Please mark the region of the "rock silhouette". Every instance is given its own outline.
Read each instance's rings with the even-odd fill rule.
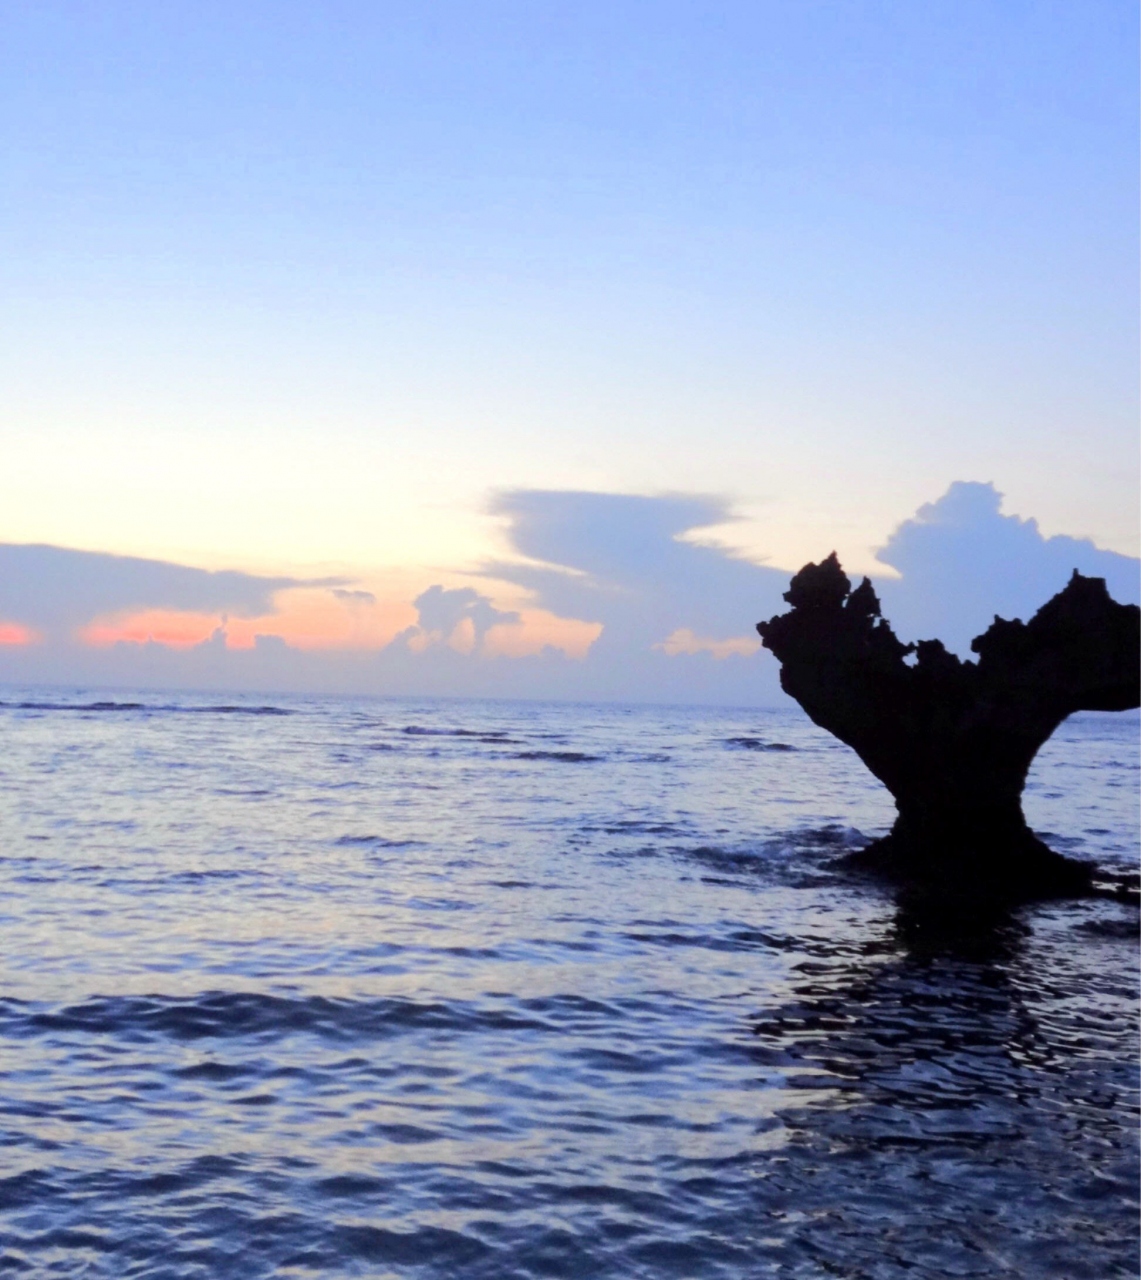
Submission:
[[[1037,751],[1066,717],[1079,710],[1123,711],[1141,705],[1141,609],[1113,601],[1103,580],[1074,573],[1068,585],[1026,622],[996,619],[989,629],[970,643],[978,661],[962,661],[936,640],[902,644],[884,619],[872,583],[866,578],[853,590],[834,553],[819,564],[809,564],[793,577],[785,597],[792,610],[756,626],[764,644],[781,662],[781,684],[815,722],[849,745],[894,797],[899,815],[890,833],[856,857],[857,861],[935,899],[1007,902],[1090,891],[1096,869],[1051,851],[1028,827],[1020,804],[1027,773]]]

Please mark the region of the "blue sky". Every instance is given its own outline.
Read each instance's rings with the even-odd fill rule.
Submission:
[[[6,462],[0,481],[0,542],[47,544],[280,578],[347,577],[395,609],[385,636],[414,621],[414,599],[432,583],[462,590],[487,562],[513,556],[503,493],[689,494],[733,518],[704,535],[784,572],[835,549],[853,570],[893,573],[875,554],[901,520],[960,480],[995,482],[1010,512],[1122,554],[1137,554],[1137,14],[1127,3],[780,3],[718,4],[48,3],[3,5],[3,299]],[[528,601],[500,583],[494,604],[507,612]]]

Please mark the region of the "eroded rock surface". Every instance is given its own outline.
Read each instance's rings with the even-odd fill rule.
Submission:
[[[904,881],[955,895],[981,894],[1006,901],[1084,891],[1090,884],[1094,868],[1054,853],[1029,830],[1020,799],[1029,767],[1040,747],[1067,716],[1079,710],[1126,710],[1141,705],[1141,609],[1113,601],[1103,580],[1074,573],[1068,585],[1026,622],[999,619],[970,645],[978,661],[962,661],[935,639],[905,646],[881,617],[879,601],[867,577],[853,590],[834,553],[819,564],[809,564],[793,577],[785,597],[792,610],[756,626],[764,644],[781,662],[781,684],[815,722],[851,746],[894,796],[899,815],[890,834],[860,855],[864,864]]]

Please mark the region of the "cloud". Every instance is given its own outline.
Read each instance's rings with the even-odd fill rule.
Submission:
[[[899,580],[877,582],[884,613],[900,636],[907,640],[936,637],[962,656],[970,657],[969,642],[998,616],[1026,619],[1066,584],[1074,568],[1087,575],[1105,578],[1111,594],[1124,604],[1141,602],[1141,561],[1096,547],[1091,540],[1065,536],[1043,537],[1035,520],[1001,514],[1002,496],[991,483],[956,481],[937,501],[920,507],[914,516],[897,526],[876,558],[901,574]]]
[[[757,620],[781,610],[789,573],[733,556],[721,549],[688,541],[685,535],[734,519],[727,501],[707,496],[602,494],[586,492],[522,490],[499,495],[491,510],[507,520],[506,536],[512,551],[525,559],[485,564],[485,575],[530,591],[537,605],[557,615],[601,623],[604,628],[572,682],[588,696],[755,702],[781,700],[774,662],[766,655],[758,655],[752,628]]]
[[[415,651],[421,651],[430,645],[444,643],[463,653],[481,653],[487,632],[496,625],[516,625],[521,621],[518,612],[497,610],[489,598],[472,588],[447,589],[437,584],[422,592],[414,601],[418,616],[418,624],[404,632],[401,639]]]
[[[782,702],[776,662],[756,645],[754,623],[784,610],[790,573],[693,541],[693,533],[731,519],[729,504],[715,498],[518,490],[495,499],[511,555],[483,566],[477,586],[410,585],[405,577],[377,598],[340,579],[303,580],[204,571],[158,562],[47,548],[0,546],[0,625],[0,677],[23,682],[78,681],[94,685],[424,694],[772,705]],[[878,555],[898,576],[876,580],[886,616],[906,639],[939,637],[961,653],[995,615],[1027,617],[1064,584],[1073,569],[1106,578],[1114,597],[1127,602],[1141,597],[1139,562],[1074,537],[1044,537],[1034,521],[1002,514],[1000,494],[989,484],[958,482],[895,529]],[[130,611],[131,628],[120,620],[101,647],[77,643],[78,622]],[[1,643],[50,626],[57,631],[39,644]],[[178,645],[148,638],[183,636]]]
[[[206,612],[196,614],[198,629],[182,647],[147,642],[149,622],[130,637],[112,637],[100,648],[83,644],[33,646],[0,668],[11,679],[79,679],[87,683],[201,688],[335,690],[381,693],[754,703],[781,700],[772,658],[745,651],[756,647],[750,633],[756,619],[779,608],[788,575],[682,540],[691,530],[723,522],[730,514],[725,504],[703,498],[529,492],[501,496],[497,508],[507,516],[509,545],[520,559],[484,567],[485,587],[433,585],[415,595],[416,624],[399,631],[390,645],[322,652],[272,638],[278,627],[247,620],[236,644],[237,608],[227,596],[231,621],[221,629]],[[271,602],[273,588],[293,580],[256,580],[246,604]],[[340,584],[319,594],[340,610],[352,605]],[[531,597],[516,610],[497,603],[507,595]],[[285,594],[282,608],[305,592]]]
[[[228,613],[239,618],[259,617],[274,612],[274,594],[287,588],[301,586],[345,586],[342,578],[307,580],[289,577],[268,577],[233,571],[209,571],[168,562],[42,545],[0,544],[0,619],[49,633],[74,629],[97,617],[133,610],[157,609],[206,614]]]
[[[758,638],[746,635],[718,640],[713,638],[697,636],[690,628],[679,628],[673,632],[662,642],[653,646],[655,650],[659,650],[671,656],[708,652],[716,659],[723,659],[732,656],[750,656],[758,652],[762,646]]]
[[[591,575],[596,582],[636,585],[673,578],[681,566],[692,562],[675,538],[693,529],[725,523],[733,518],[727,503],[717,497],[678,495],[649,496],[571,491],[520,490],[503,493],[492,503],[491,512],[509,519],[508,537],[515,551],[534,560],[575,569]]]

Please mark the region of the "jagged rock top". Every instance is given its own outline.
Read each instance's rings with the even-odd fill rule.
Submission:
[[[881,616],[880,603],[870,580],[866,576],[854,590],[834,552],[821,563],[807,565],[793,577],[784,598],[793,610],[756,625],[763,642],[783,664],[824,663],[842,668],[857,664],[912,687],[934,683],[988,685],[994,688],[1033,683],[1041,694],[1066,709],[1063,716],[1078,710],[1125,710],[1141,705],[1141,669],[1138,662],[1141,611],[1137,606],[1119,604],[1110,597],[1104,579],[1082,576],[1076,569],[1066,587],[1040,608],[1029,622],[996,618],[989,629],[970,643],[978,662],[963,662],[936,639],[904,645]],[[904,660],[914,653],[913,665]]]

